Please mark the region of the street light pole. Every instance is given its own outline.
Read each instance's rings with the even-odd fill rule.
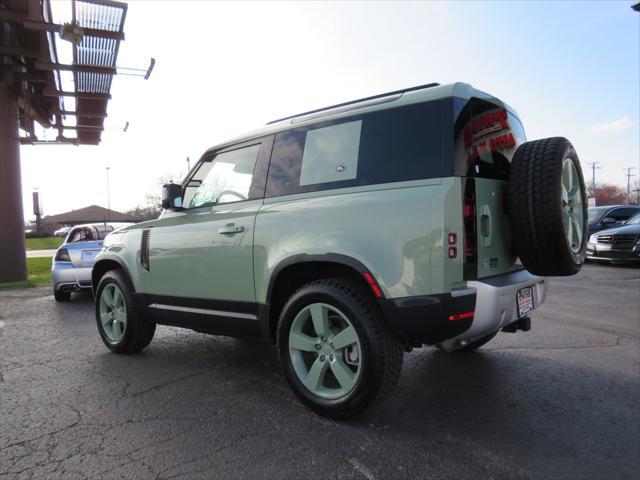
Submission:
[[[108,165],[106,168],[107,192],[107,196],[108,210],[108,220],[111,221],[110,214],[111,213],[110,206],[110,197],[109,172],[110,168]]]

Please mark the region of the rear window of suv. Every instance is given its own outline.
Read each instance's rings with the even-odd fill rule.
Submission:
[[[422,179],[442,177],[441,150],[441,103],[434,101],[364,114],[293,129],[276,135],[267,179],[266,196],[270,197],[323,190]]]
[[[455,176],[501,179],[507,179],[512,158],[519,145],[526,142],[526,136],[520,120],[511,112],[505,108],[488,101],[476,98],[465,100],[458,98],[454,98],[453,103],[454,114],[458,112],[453,126],[454,130],[453,148]]]

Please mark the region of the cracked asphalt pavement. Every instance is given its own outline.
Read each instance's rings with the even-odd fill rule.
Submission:
[[[0,479],[138,478],[142,479],[197,478],[373,478],[616,479],[636,478],[640,468],[640,269],[588,264],[577,277],[552,279],[548,301],[533,315],[532,332],[503,333],[479,351],[465,354],[446,354],[432,348],[418,349],[406,355],[403,373],[395,393],[385,402],[352,421],[340,423],[318,417],[303,408],[286,385],[272,346],[160,326],[151,345],[141,354],[126,356],[109,353],[97,335],[91,295],[75,295],[70,303],[56,304],[48,288],[0,293]]]

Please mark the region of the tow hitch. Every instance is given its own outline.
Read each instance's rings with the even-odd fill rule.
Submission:
[[[511,333],[515,333],[519,330],[526,332],[531,329],[531,321],[530,317],[524,317],[517,320],[502,328],[502,331]]]

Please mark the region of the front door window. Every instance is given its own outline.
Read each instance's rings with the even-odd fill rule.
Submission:
[[[260,148],[260,143],[246,147],[221,153],[203,162],[188,184],[185,189],[183,206],[188,209],[204,207],[227,203],[242,201],[248,199],[254,169]]]

